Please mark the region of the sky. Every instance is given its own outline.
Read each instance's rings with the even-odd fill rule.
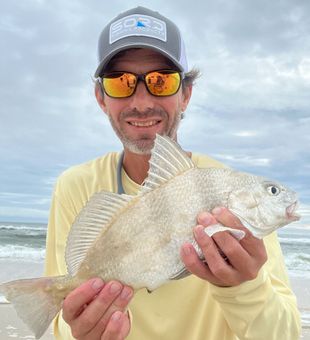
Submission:
[[[168,17],[176,23],[183,34],[190,68],[199,68],[202,75],[195,84],[191,101],[181,125],[178,139],[184,149],[208,154],[234,168],[279,180],[299,193],[304,226],[310,224],[310,19],[310,2],[306,0],[252,0],[202,0],[193,2],[182,0],[174,1],[158,0],[150,5],[149,1],[114,0],[112,7],[107,1],[57,0],[10,0],[2,3],[0,17],[0,74],[0,221],[47,222],[51,197],[56,179],[68,167],[100,156],[108,152],[121,149],[121,145],[111,128],[108,120],[97,104],[94,95],[92,77],[97,66],[97,41],[103,27],[119,13],[139,5],[148,7]]]

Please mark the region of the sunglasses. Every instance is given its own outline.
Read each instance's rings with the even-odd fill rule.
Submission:
[[[174,70],[160,70],[156,71],[152,71],[144,74],[138,74],[127,72],[116,72],[105,74],[98,79],[104,91],[109,97],[116,98],[126,98],[131,96],[135,93],[137,86],[139,80],[143,81],[148,92],[152,95],[159,97],[171,96],[178,92],[181,85],[182,77],[182,73]]]

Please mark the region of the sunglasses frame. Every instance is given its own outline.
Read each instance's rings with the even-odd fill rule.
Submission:
[[[149,94],[156,97],[168,97],[176,94],[179,90],[184,79],[184,72],[176,71],[178,70],[168,69],[161,69],[159,70],[153,70],[142,74],[138,74],[133,72],[123,71],[118,71],[106,73],[101,76],[100,75],[97,79],[101,87],[101,88],[108,97],[119,99],[128,98],[132,96],[133,96],[136,91],[139,80],[143,82]],[[179,74],[180,78],[180,81],[178,87],[174,93],[166,95],[158,95],[154,94],[150,91],[148,87],[145,79],[147,75],[148,75],[154,72],[162,73],[164,72],[171,73],[169,74],[175,73]],[[130,74],[135,76],[136,78],[136,82],[135,87],[132,93],[128,96],[124,96],[120,97],[114,96],[109,95],[106,91],[103,82],[103,78],[109,76],[119,74],[123,74],[125,73]]]

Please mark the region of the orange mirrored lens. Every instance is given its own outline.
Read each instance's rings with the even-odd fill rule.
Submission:
[[[175,94],[178,90],[180,86],[180,74],[176,72],[170,73],[154,72],[150,72],[152,73],[147,74],[145,78],[145,81],[148,88],[151,93],[156,96],[167,96]]]
[[[121,74],[117,74],[109,76],[103,78],[103,85],[104,89],[108,96],[114,97],[117,98],[127,97],[131,96],[135,89],[137,80],[135,75],[128,73],[123,73]]]
[[[137,75],[129,73],[124,72],[120,72],[107,75],[103,77],[102,82],[104,90],[108,96],[116,98],[123,98],[131,96],[134,92],[136,87],[138,78],[143,80],[147,88],[150,93],[156,96],[169,96],[175,94],[178,90],[180,86],[181,81],[181,77],[178,72],[167,70],[169,71],[155,71],[148,73],[145,75]]]

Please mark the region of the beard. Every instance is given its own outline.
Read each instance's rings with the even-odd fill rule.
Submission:
[[[176,111],[171,121],[169,120],[169,116],[167,112],[161,109],[150,109],[143,112],[139,112],[139,111],[135,109],[130,111],[124,112],[121,113],[118,120],[119,125],[113,120],[110,114],[108,114],[109,119],[112,127],[115,132],[121,141],[124,147],[133,153],[143,155],[149,155],[154,145],[154,140],[156,136],[149,133],[141,134],[135,139],[128,134],[122,124],[127,124],[125,120],[129,118],[132,119],[136,118],[145,119],[151,119],[152,117],[161,118],[163,123],[165,124],[162,131],[160,131],[160,135],[167,136],[175,140],[178,127],[182,118],[182,111]]]

